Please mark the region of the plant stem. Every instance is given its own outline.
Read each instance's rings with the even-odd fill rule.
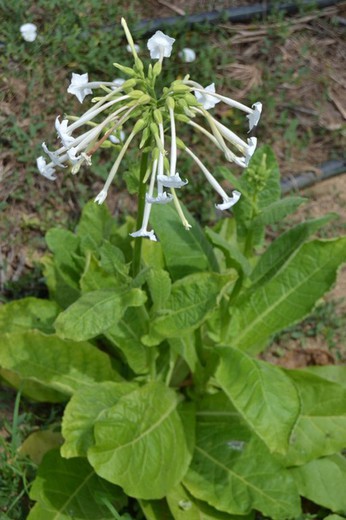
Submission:
[[[142,182],[146,174],[147,169],[149,152],[144,152],[141,157],[139,181],[138,200],[137,227],[136,229],[140,229],[142,225],[145,204],[146,184]],[[132,273],[133,277],[136,277],[140,270],[141,260],[142,238],[138,237],[135,241],[132,265]]]

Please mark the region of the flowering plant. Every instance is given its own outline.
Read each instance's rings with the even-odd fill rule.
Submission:
[[[153,230],[148,230],[149,219],[152,205],[173,203],[185,228],[189,229],[190,225],[183,214],[176,191],[184,186],[188,181],[182,180],[177,170],[177,148],[185,151],[197,164],[209,182],[222,199],[222,203],[215,205],[220,210],[230,209],[239,199],[240,193],[236,190],[229,196],[201,160],[176,136],[176,123],[186,123],[209,139],[224,155],[227,160],[245,168],[256,148],[257,140],[253,137],[243,140],[207,112],[220,102],[247,113],[250,131],[259,122],[262,106],[258,101],[251,108],[215,92],[215,84],[204,87],[187,77],[175,81],[158,94],[155,88],[156,81],[162,70],[163,59],[170,57],[174,40],[160,31],[150,38],[147,45],[152,59],[157,60],[154,66],[150,64],[146,76],[126,21],[121,20],[134,60],[133,69],[113,64],[130,78],[126,81],[108,82],[89,82],[88,74],[73,74],[68,92],[75,95],[82,104],[87,95],[92,94],[94,89],[102,89],[107,93],[94,99],[95,105],[70,124],[68,119],[61,120],[57,117],[55,126],[62,145],[56,152],[50,152],[44,142],[43,149],[50,159],[48,164],[42,155],[36,160],[40,173],[52,181],[56,178],[56,168],[63,168],[70,164],[75,175],[83,163],[90,165],[92,156],[104,143],[107,138],[114,138],[114,133],[131,128],[109,174],[103,189],[94,200],[100,204],[105,201],[113,179],[130,144],[136,136],[140,137],[139,147],[143,152],[145,167],[140,180],[139,193],[139,229],[132,233],[132,237],[147,237],[156,242],[156,236]],[[164,146],[168,132],[170,140],[169,160]],[[84,126],[89,128],[77,137],[72,134]],[[208,128],[196,122],[200,117],[204,118]],[[105,118],[98,125],[93,120],[101,115]]]
[[[110,88],[91,110],[98,113],[118,104],[98,127],[90,118],[90,111],[70,125],[66,119],[56,124],[63,146],[56,152],[45,150],[52,160],[48,165],[43,157],[38,160],[40,170],[52,179],[57,168],[71,164],[74,172],[117,130],[136,117],[136,121],[122,147],[97,202],[104,200],[112,179],[131,140],[140,132],[143,154],[140,178],[140,234],[131,216],[119,226],[103,204],[87,203],[75,232],[51,228],[46,237],[51,254],[42,261],[50,299],[27,298],[0,306],[0,376],[32,400],[67,404],[59,425],[60,437],[34,431],[27,450],[47,452],[29,494],[35,503],[27,520],[46,519],[205,520],[251,520],[266,517],[275,520],[302,519],[303,497],[331,511],[346,514],[344,487],[346,472],[344,456],[346,415],[345,367],[317,367],[304,370],[287,370],[255,358],[265,349],[273,334],[304,318],[335,281],[337,270],[346,257],[346,237],[324,240],[310,238],[335,215],[300,223],[267,244],[264,239],[266,226],[279,222],[305,201],[300,197],[280,198],[280,177],[274,155],[267,146],[258,150],[239,179],[224,168],[218,172],[236,187],[230,198],[219,191],[220,185],[197,157],[175,138],[175,121],[181,120],[200,130],[233,161],[246,166],[256,143],[252,140],[246,144],[206,112],[217,100],[232,102],[186,78],[166,89],[160,102],[148,90],[171,49],[172,40],[161,33],[149,40],[149,50],[157,61],[146,79],[128,33],[136,64],[122,90]],[[176,172],[176,145],[189,153],[223,199],[221,210],[233,206],[234,219],[226,219],[204,232],[183,205],[177,205],[175,191],[185,183]],[[145,226],[149,213],[160,242],[146,239],[135,270],[136,248],[130,235],[155,237]],[[77,74],[68,89],[82,99],[96,86]],[[79,137],[72,137],[72,131],[88,120],[92,128]],[[250,127],[257,123],[261,106],[256,105],[248,112]],[[163,151],[168,127],[171,143],[170,162]],[[204,115],[212,132],[194,122],[196,115]],[[225,146],[224,137],[243,153],[239,158]],[[192,225],[187,233],[180,223]]]

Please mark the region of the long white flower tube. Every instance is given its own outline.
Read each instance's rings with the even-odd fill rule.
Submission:
[[[217,204],[216,208],[223,210],[228,209],[234,205],[238,201],[240,197],[240,193],[234,191],[230,198],[215,178],[205,166],[199,158],[187,147],[185,147],[185,150],[192,158],[200,168],[208,181],[217,193],[221,196],[223,200],[223,204]]]

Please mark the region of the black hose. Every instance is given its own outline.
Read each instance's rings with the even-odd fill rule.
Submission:
[[[267,15],[273,12],[282,12],[288,14],[294,14],[303,9],[316,8],[322,8],[334,5],[344,0],[299,0],[301,1],[283,3],[275,2],[266,2],[220,10],[182,16],[176,16],[157,19],[143,20],[137,23],[134,27],[134,32],[140,33],[142,37],[164,27],[177,25],[192,26],[195,24],[208,23],[212,23],[221,20],[225,20],[235,22],[248,22]]]
[[[283,195],[288,193],[291,191],[299,190],[313,185],[318,182],[334,177],[341,174],[346,173],[346,160],[331,160],[326,162],[325,162],[318,167],[320,173],[313,172],[311,171],[302,173],[296,176],[292,175],[281,180],[281,189]]]

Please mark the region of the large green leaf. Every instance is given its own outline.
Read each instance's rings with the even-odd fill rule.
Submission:
[[[112,347],[117,349],[118,353],[129,366],[134,373],[139,374],[146,374],[148,371],[148,349],[140,339],[148,331],[148,313],[142,305],[141,307],[129,307],[125,312],[123,317],[116,323],[111,326],[104,334]]]
[[[216,379],[235,407],[254,431],[267,445],[270,451],[282,453],[287,452],[290,435],[299,414],[300,406],[299,396],[294,384],[283,370],[268,363],[254,359],[238,349],[229,347],[218,349],[220,357],[220,363],[216,373]]]
[[[46,235],[46,239],[48,247],[53,253],[53,259],[48,257],[44,258],[42,262],[45,267],[44,273],[51,297],[55,299],[60,306],[64,308],[73,302],[79,295],[79,287],[78,282],[84,268],[84,258],[81,254],[80,249],[80,239],[70,231],[59,228],[53,228],[48,231]]]
[[[227,261],[227,267],[233,267],[248,276],[251,271],[251,265],[246,257],[240,252],[238,245],[232,243],[228,241],[219,234],[210,229],[206,229],[206,234],[214,246],[219,249],[225,254]]]
[[[304,371],[306,371],[310,373],[318,376],[329,381],[337,383],[342,386],[346,387],[346,365],[313,365],[304,367]]]
[[[168,272],[162,269],[152,268],[147,271],[146,276],[146,282],[147,282],[153,304],[152,312],[160,311],[163,307],[164,308],[167,300],[170,295],[172,283]]]
[[[220,393],[209,397],[202,402],[197,413],[196,438],[196,446],[194,456],[189,469],[183,481],[189,492],[198,499],[206,502],[213,507],[230,514],[245,515],[255,509],[275,520],[299,516],[300,511],[299,496],[293,480],[288,471],[283,469],[277,461],[273,458],[263,442],[256,436],[252,434],[224,394]]]
[[[119,279],[116,275],[110,273],[100,266],[100,261],[91,253],[87,251],[86,258],[86,265],[80,279],[80,286],[82,293],[100,290],[112,290],[118,293],[126,287],[122,278]]]
[[[115,510],[120,510],[127,504],[127,499],[120,489],[98,477],[85,459],[81,458],[66,460],[61,458],[58,451],[53,450],[47,454],[39,468],[37,476],[31,488],[30,498],[38,502],[30,512],[28,520],[83,520],[109,520],[114,519],[114,515],[104,503],[106,500]]]
[[[75,393],[70,400],[65,409],[62,424],[62,434],[65,440],[61,450],[62,456],[68,458],[82,456],[86,456],[88,448],[93,445],[94,441],[93,434],[93,428],[95,423],[103,411],[111,407],[123,396],[137,389],[138,385],[131,383],[123,383],[103,382],[83,388]]]
[[[84,251],[88,250],[97,251],[101,245],[104,239],[109,239],[114,231],[115,226],[115,222],[110,213],[106,205],[100,205],[90,202],[83,207],[82,215],[77,227],[77,235],[81,240],[81,246]]]
[[[260,351],[269,339],[271,335],[300,320],[310,313],[316,302],[325,292],[329,290],[335,281],[338,268],[346,260],[346,237],[337,239],[324,241],[316,240],[303,245],[286,263],[280,271],[267,283],[259,287],[237,305],[232,313],[232,318],[228,330],[223,339],[223,343],[228,343],[241,349],[256,353]]]
[[[80,388],[98,381],[120,379],[112,369],[109,357],[89,343],[83,342],[76,343],[72,341],[66,341],[53,335],[48,336],[38,331],[27,331],[20,333],[5,334],[0,337],[1,348],[0,353],[0,367],[15,373],[23,382],[30,381],[61,392],[66,395],[71,395]]]
[[[53,324],[55,319],[59,312],[59,307],[55,302],[32,297],[28,297],[0,306],[0,333],[11,332],[19,332],[30,329],[37,329],[48,334],[54,332]]]
[[[302,496],[310,500],[319,505],[327,508],[334,512],[346,514],[346,459],[341,455],[337,454],[332,456],[317,459],[297,468],[293,468],[291,471],[297,484],[299,492]]]
[[[110,290],[104,290],[92,291],[82,295],[78,300],[67,309],[59,315],[55,323],[57,333],[60,337],[80,341],[92,338],[106,331],[122,317],[125,311],[128,306],[140,306],[145,302],[146,298],[145,293],[138,289],[132,289],[127,291],[117,292]]]
[[[172,512],[175,520],[250,520],[254,518],[254,514],[244,515],[240,516],[236,515],[231,515],[217,510],[206,503],[193,498],[181,484],[167,494],[167,499],[168,505]]]
[[[178,337],[169,339],[168,342],[173,351],[184,359],[192,373],[194,373],[198,362],[198,357],[196,351],[195,338],[193,333],[189,333]]]
[[[121,486],[126,493],[137,498],[148,499],[159,499],[164,497],[169,490],[180,482],[187,470],[191,457],[182,421],[177,411],[178,398],[174,391],[157,382],[153,382],[131,393],[120,398],[113,407],[105,411],[95,424],[94,429],[95,445],[89,449],[88,458],[97,473],[107,480]]]
[[[184,212],[192,227],[189,231],[184,228],[178,215],[173,205],[167,205],[163,206],[153,205],[151,216],[151,221],[154,229],[161,243],[168,271],[169,271],[174,281],[197,271],[217,271],[219,270],[215,256],[211,247],[199,225],[188,212],[184,207]]]
[[[303,203],[307,201],[307,199],[302,197],[295,197],[291,196],[281,199],[277,200],[273,202],[269,205],[263,208],[260,214],[253,220],[252,225],[254,227],[261,225],[265,225],[265,226],[273,224],[282,220],[288,215],[292,213]]]
[[[165,306],[157,317],[151,322],[148,336],[144,338],[147,345],[153,345],[157,344],[165,338],[178,337],[195,329],[203,322],[216,306],[220,295],[226,287],[235,281],[237,274],[233,271],[228,275],[221,275],[214,273],[198,273],[187,276],[176,282],[172,285],[171,295],[167,300]]]
[[[301,223],[285,232],[272,242],[262,255],[259,257],[258,262],[251,274],[251,280],[254,285],[265,282],[275,274],[284,265],[287,260],[308,238],[335,217],[334,213],[317,219],[309,220]]]
[[[301,408],[299,417],[291,433],[289,450],[285,460],[287,465],[301,465],[315,458],[330,455],[341,450],[346,447],[346,388],[340,385],[304,371],[286,371],[293,380],[300,394]]]

